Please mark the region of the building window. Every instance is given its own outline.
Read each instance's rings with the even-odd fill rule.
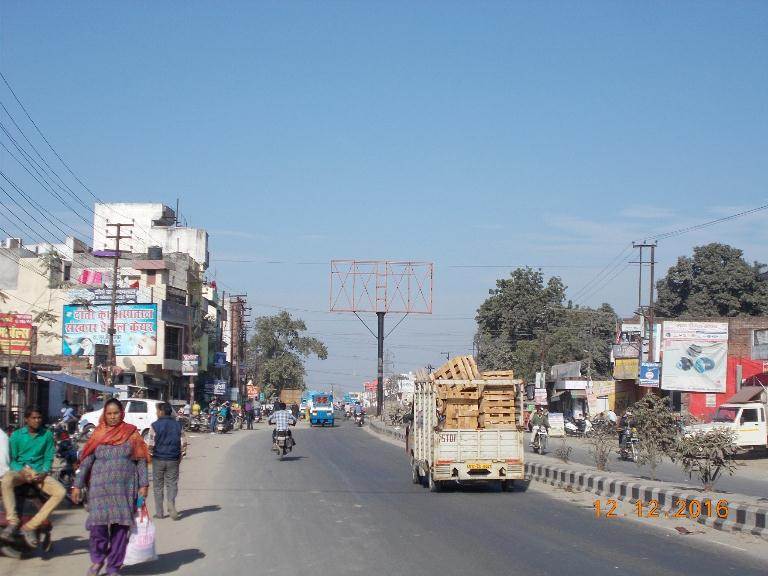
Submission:
[[[152,286],[156,284],[156,271],[154,270],[148,270],[147,272],[146,270],[147,278],[147,284],[148,286]]]
[[[69,264],[65,264],[64,268],[63,279],[66,283],[66,281],[70,281],[71,277],[71,270],[72,266]]]
[[[165,359],[181,359],[182,339],[182,329],[177,327],[166,326],[165,333]]]

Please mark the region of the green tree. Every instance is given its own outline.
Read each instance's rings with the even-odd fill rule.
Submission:
[[[293,317],[287,312],[281,312],[275,315],[259,317],[255,321],[256,331],[248,346],[248,358],[256,367],[256,382],[268,395],[277,394],[284,389],[305,389],[304,379],[305,373],[304,362],[307,357],[314,355],[321,359],[327,359],[327,347],[319,339],[301,335],[307,330],[303,320]]]
[[[546,366],[573,360],[586,360],[594,376],[610,375],[610,345],[615,334],[616,314],[607,303],[596,309],[565,306],[565,286],[559,277],[552,277],[545,283],[542,273],[528,268],[521,268],[512,272],[510,278],[498,280],[496,288],[491,290],[489,297],[479,308],[477,317],[478,329],[475,339],[479,349],[479,364],[484,369],[513,369],[520,377],[531,379],[543,359]]]
[[[656,311],[658,315],[670,318],[687,317],[730,317],[742,315],[762,315],[768,313],[768,283],[759,276],[759,264],[749,264],[744,258],[741,250],[720,243],[712,243],[704,246],[694,247],[693,257],[683,256],[668,271],[666,276],[657,282],[657,292]]]
[[[649,465],[652,480],[656,480],[656,470],[665,455],[674,461],[676,454],[675,450],[679,435],[674,414],[671,409],[669,398],[662,398],[653,394],[648,394],[632,406],[632,412],[635,416],[638,441],[638,465]]]

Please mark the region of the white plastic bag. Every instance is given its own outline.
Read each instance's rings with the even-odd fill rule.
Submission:
[[[138,510],[135,519],[135,524],[131,531],[123,565],[128,566],[142,563],[152,561],[157,559],[155,544],[155,526],[150,519],[146,506]]]

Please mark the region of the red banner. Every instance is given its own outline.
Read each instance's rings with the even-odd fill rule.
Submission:
[[[25,314],[0,314],[0,354],[21,355],[30,355],[31,351],[33,328],[31,315]]]

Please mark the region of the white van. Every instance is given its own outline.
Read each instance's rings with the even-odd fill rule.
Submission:
[[[160,400],[156,400],[139,398],[130,398],[121,400],[125,410],[125,422],[135,425],[146,441],[147,440],[151,424],[157,420],[157,405],[164,402]],[[79,424],[79,428],[82,437],[88,438],[97,425],[104,409],[101,409],[83,414],[80,419]]]

